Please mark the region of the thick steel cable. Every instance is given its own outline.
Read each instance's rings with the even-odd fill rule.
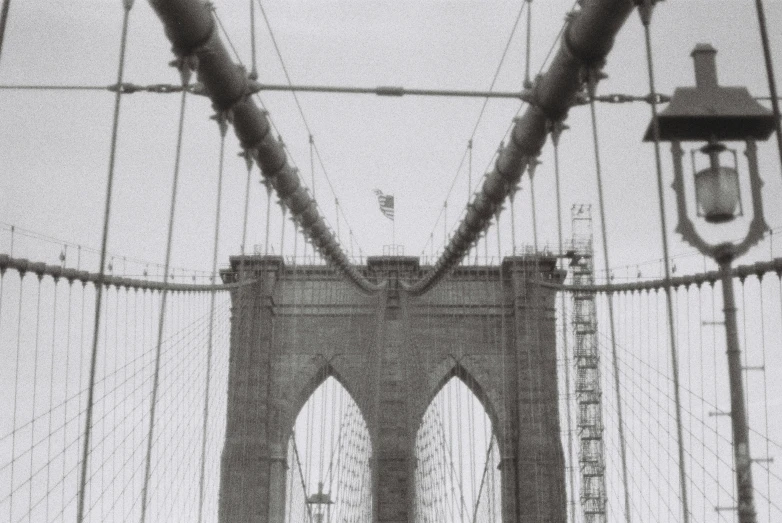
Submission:
[[[613,297],[609,293],[608,300],[609,324],[611,339],[612,364],[614,368],[614,384],[616,400],[618,431],[622,469],[622,478],[624,493],[624,511],[626,523],[631,523],[631,511],[626,450],[626,442],[624,432],[624,423],[620,390],[620,379],[617,371],[618,361],[615,338],[615,323],[613,303]],[[604,258],[606,279],[610,281],[610,266],[604,198],[599,142],[595,105],[593,99],[590,103],[591,124],[594,149],[595,169],[597,183],[603,254]],[[595,91],[598,71],[593,70],[589,72],[590,77],[588,83],[590,99]]]
[[[102,296],[111,209],[111,205],[119,123],[121,99],[121,94],[117,91],[115,98],[108,171],[99,269],[98,278],[95,284],[95,309],[92,347],[90,365],[86,415],[84,433],[84,441],[81,460],[81,470],[79,482],[76,521],[80,523],[84,521],[85,499],[91,435],[96,371]],[[120,42],[120,48],[118,64],[117,83],[122,84],[126,55],[129,15],[133,5],[133,0],[123,0],[123,19]]]
[[[464,162],[469,153],[470,168],[469,175],[472,173],[472,139],[477,128],[480,117],[473,131],[472,137],[468,142],[468,147],[465,151],[460,162],[450,188],[446,196],[446,200],[449,196],[455,184]],[[560,39],[567,27],[567,21],[561,26],[560,30],[551,45],[540,67],[538,74],[542,72],[544,67],[546,66],[556,46],[557,41]],[[519,97],[525,102],[521,104],[514,115],[510,124],[504,134],[501,143],[500,150],[508,135],[513,129],[515,121],[519,114],[526,104],[526,99],[532,99],[531,95]],[[479,256],[478,245],[481,236],[485,232],[481,232],[478,236],[473,244],[476,252],[475,259],[477,265]],[[499,151],[495,151],[495,154],[492,156],[483,172],[488,172]],[[442,208],[436,219],[432,231],[436,230],[440,220],[443,216]],[[484,243],[486,252],[485,257],[488,261],[488,246]],[[431,258],[434,258],[434,246],[432,243],[431,247],[432,253]],[[430,237],[429,243],[433,242],[433,233]],[[503,59],[499,64],[497,74],[499,74],[499,68],[502,64]],[[576,1],[571,8],[575,7]],[[463,216],[466,211],[462,211]]]
[[[527,90],[532,87],[532,84],[530,76],[531,54],[531,43],[532,21],[532,15],[531,11],[532,7],[532,0],[526,0],[527,8],[526,44],[525,55],[526,53],[525,67],[524,86]]]
[[[458,165],[456,172],[449,188],[446,193],[445,202],[449,199],[451,193],[455,185],[466,158],[469,156],[470,162],[469,176],[471,181],[472,146],[475,135],[485,112],[489,99],[488,95],[484,100],[475,123],[471,132],[467,147]],[[528,2],[524,1],[520,7],[513,25],[506,41],[502,54],[487,92],[491,93],[500,73],[506,57],[522,16],[524,9]],[[436,219],[432,231],[436,229],[443,214],[442,208]],[[468,203],[470,199],[468,194]]]
[[[2,56],[2,52],[4,41],[5,33],[9,16],[10,6],[11,0],[3,0],[3,4],[0,10],[0,59]]]
[[[245,286],[254,283],[254,281],[242,281],[224,284],[195,284],[167,283],[114,276],[103,276],[102,281],[104,287],[123,287],[135,290],[147,290],[160,291],[164,289],[170,292],[201,292],[222,291]],[[12,269],[22,274],[32,270],[56,279],[61,277],[71,282],[78,281],[85,285],[90,282],[97,286],[101,274],[64,268],[58,265],[48,265],[41,262],[35,262],[22,258],[14,258],[4,254],[0,254],[0,270]]]
[[[777,93],[776,84],[773,67],[773,61],[771,55],[771,49],[768,35],[766,19],[764,10],[762,0],[755,0],[757,14],[767,76],[769,87],[770,100],[774,116],[776,136],[781,169],[782,167],[782,125],[779,102],[779,98]]]
[[[655,0],[642,0],[638,8],[644,30],[645,47],[649,86],[651,97],[651,108],[659,213],[664,264],[664,281],[670,281],[671,273],[663,182],[662,166],[660,148],[660,133],[657,107],[651,35],[650,31],[651,19]],[[689,504],[687,492],[687,480],[682,423],[678,354],[673,311],[673,305],[670,286],[664,288],[666,300],[669,339],[670,343],[671,369],[673,377],[678,453],[678,461],[682,523],[689,523],[690,515]]]
[[[303,108],[295,91],[291,91],[297,108],[309,137],[311,152],[313,148],[323,171],[324,177],[331,191],[333,197],[337,198],[336,192],[326,169],[321,155],[316,145],[313,140],[313,133],[305,116]],[[292,81],[275,36],[261,0],[256,0],[266,25],[274,48],[287,81],[289,87],[293,86]],[[312,188],[313,198],[315,198],[314,169],[312,175]],[[343,212],[343,216],[349,228],[350,226],[348,221]]]
[[[255,7],[254,0],[249,0],[250,8],[250,26],[251,48],[251,70],[248,77],[252,80],[257,80],[258,76],[257,63],[257,46],[256,37],[255,14]]]
[[[371,283],[352,265],[302,184],[296,170],[290,165],[284,148],[273,136],[269,120],[249,96],[249,81],[244,73],[231,59],[218,33],[218,25],[213,19],[209,7],[196,0],[151,0],[152,6],[163,23],[167,35],[174,45],[174,51],[180,58],[192,56],[198,59],[198,79],[203,83],[216,109],[220,111],[230,111],[237,136],[259,165],[265,177],[273,183],[275,189],[325,258],[337,268],[352,282],[365,293],[370,294],[378,290],[378,286]]]
[[[80,261],[82,251],[100,254],[100,249],[78,244],[28,229],[22,228],[8,223],[0,222],[0,229],[5,229],[11,231],[11,248],[8,254],[13,258],[13,237],[18,235],[63,247],[66,255],[69,247],[77,249],[77,261],[75,269],[80,271],[81,265]],[[138,258],[118,254],[107,251],[107,259],[122,258],[123,263],[128,262],[147,267],[162,267],[161,264]],[[172,267],[172,271],[177,271],[208,276],[208,272],[181,267]],[[104,283],[113,285],[112,281],[120,281],[121,276],[105,276]],[[54,275],[59,266],[47,266],[45,272],[50,275]],[[66,280],[67,258],[59,267]],[[80,279],[90,273],[79,273],[74,279]],[[94,281],[97,276],[89,275],[90,280]],[[2,258],[0,258],[0,265],[2,265]],[[0,257],[6,255],[0,253]]]
[[[207,439],[207,432],[209,416],[209,401],[212,359],[216,292],[212,291],[210,298],[209,326],[208,333],[204,401],[199,483],[198,508],[198,522],[201,523],[203,519],[204,487],[205,479],[205,466]],[[217,276],[217,270],[219,247],[219,239],[224,162],[225,142],[227,130],[227,124],[222,117],[217,116],[220,135],[219,160],[217,182],[215,219],[213,248],[212,275],[213,281]]]
[[[537,214],[536,207],[536,201],[534,185],[534,177],[538,160],[533,158],[528,165],[528,175],[530,182],[530,195],[532,219],[533,239],[533,247],[536,254],[537,254],[539,249],[538,240]]]
[[[414,295],[422,294],[435,284],[454,266],[460,262],[468,248],[487,227],[489,222],[515,183],[519,181],[530,159],[538,155],[548,133],[546,122],[564,118],[583,84],[583,67],[592,68],[603,62],[612,47],[614,38],[633,9],[633,4],[628,0],[595,0],[583,5],[581,9],[571,20],[564,32],[562,45],[547,72],[538,77],[534,88],[535,100],[523,116],[514,122],[511,138],[498,158],[493,171],[486,176],[481,191],[467,207],[465,215],[436,264],[424,277],[407,288]]]
[[[149,492],[148,491],[151,472],[151,464],[157,399],[159,384],[161,350],[164,332],[167,301],[167,291],[164,287],[161,293],[161,301],[158,322],[158,330],[154,373],[150,403],[149,418],[149,428],[148,432],[144,476],[141,500],[141,514],[140,519],[141,523],[145,523]],[[181,162],[182,145],[184,130],[184,123],[187,95],[187,90],[183,90],[181,95],[175,159],[169,217],[163,280],[164,284],[168,282],[174,229],[174,222],[178,190],[178,185]],[[188,85],[191,73],[187,62],[183,60],[179,65],[183,85]]]

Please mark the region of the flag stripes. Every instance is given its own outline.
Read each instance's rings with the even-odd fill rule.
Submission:
[[[388,218],[393,221],[394,219],[394,195],[385,195],[381,190],[375,189],[374,191],[377,196],[380,209],[384,216]]]

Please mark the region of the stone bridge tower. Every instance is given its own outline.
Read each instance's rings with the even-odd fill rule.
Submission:
[[[284,518],[287,441],[299,411],[315,388],[330,375],[336,377],[356,401],[369,427],[373,453],[373,523],[413,523],[415,434],[428,404],[449,378],[457,373],[485,406],[500,444],[503,522],[566,522],[565,469],[559,431],[555,317],[555,290],[533,283],[540,280],[560,283],[565,275],[557,269],[554,257],[507,257],[500,267],[461,266],[424,297],[409,296],[401,282],[415,280],[421,272],[417,257],[369,257],[363,273],[376,282],[388,281],[384,290],[370,297],[360,293],[325,266],[286,267],[279,256],[232,257],[231,269],[223,272],[225,282],[255,280],[232,291],[233,306],[225,445],[222,454],[219,516],[222,523],[282,523]],[[453,346],[467,347],[455,356]]]

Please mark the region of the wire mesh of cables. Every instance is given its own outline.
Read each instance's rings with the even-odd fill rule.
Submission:
[[[0,430],[0,510],[4,521],[52,521],[75,520],[77,492],[86,405],[90,336],[93,327],[94,285],[9,270],[0,277],[0,344],[6,364],[2,370],[4,412]],[[168,311],[161,351],[157,430],[152,446],[151,493],[147,509],[152,521],[195,519],[198,488],[206,362],[205,354],[210,321],[214,332],[215,355],[211,376],[213,412],[207,432],[209,442],[205,465],[207,472],[205,510],[216,517],[219,470],[219,446],[225,426],[225,396],[230,318],[228,292],[218,293],[215,317],[210,317],[209,292],[169,292]],[[138,519],[144,471],[146,433],[156,341],[156,322],[162,293],[109,285],[104,289],[103,318],[100,329],[90,460],[86,485],[85,521],[124,521]]]
[[[631,518],[640,521],[679,521],[680,499],[676,434],[664,294],[661,289],[614,293],[614,305],[617,316],[618,379],[623,407],[629,474],[629,493]],[[680,350],[680,375],[689,516],[692,521],[737,521],[737,513],[725,340],[720,283],[676,287],[673,296],[676,340]],[[774,398],[779,396],[780,365],[774,348],[781,336],[782,292],[779,276],[772,272],[759,277],[737,278],[738,317],[750,430],[750,447],[754,479],[754,498],[758,521],[776,521],[782,514],[782,475],[776,458],[782,445],[779,439],[779,407]],[[605,445],[606,512],[609,521],[623,518],[621,473],[618,460],[616,395],[604,394],[602,398],[603,433]],[[605,330],[608,312],[607,295],[599,292],[595,295],[597,335],[595,341],[598,352],[608,354],[611,344]],[[608,357],[602,357],[599,364],[599,374],[604,391],[613,386],[615,373]],[[584,497],[584,484],[579,474],[575,474],[577,489],[574,500]],[[577,521],[589,521],[588,517],[579,509]],[[559,334],[573,338],[573,330]],[[575,383],[568,396],[577,395]],[[568,315],[573,318],[574,310],[568,305]]]
[[[359,522],[371,520],[373,508],[373,473],[371,467],[373,452],[367,420],[367,405],[359,406],[354,398],[370,398],[373,381],[358,377],[371,365],[365,349],[345,342],[354,331],[370,333],[365,321],[373,316],[355,303],[368,299],[330,271],[311,265],[301,267],[295,263],[284,273],[276,291],[278,311],[274,319],[268,387],[272,405],[278,405],[282,433],[276,436],[284,443],[288,466],[285,476],[284,522],[336,521]],[[351,391],[346,390],[343,379],[350,379]],[[323,318],[332,326],[324,328]],[[320,332],[316,342],[311,335]]]

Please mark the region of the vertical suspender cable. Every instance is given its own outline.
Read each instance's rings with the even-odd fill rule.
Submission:
[[[472,190],[473,152],[473,142],[472,138],[468,140],[468,179],[467,204],[469,204],[471,200],[472,196]],[[470,251],[469,247],[465,258],[469,258]],[[475,245],[477,248],[477,241]]]
[[[13,482],[14,484],[14,466],[16,462],[15,458],[16,440],[17,431],[16,422],[18,406],[18,389],[20,369],[21,339],[21,329],[23,313],[23,303],[24,272],[19,272],[19,295],[17,317],[16,342],[16,354],[14,368],[14,383],[13,406],[12,423],[10,479],[11,491],[9,495],[9,521],[14,521],[13,511],[14,505],[13,499],[14,495]]]
[[[335,212],[336,226],[336,230],[337,240],[341,242],[340,229],[340,207],[338,198],[335,197]]]
[[[199,488],[198,522],[202,523],[203,519],[204,487],[205,477],[205,465],[210,402],[209,401],[213,343],[214,320],[216,292],[212,290],[210,298],[210,305],[208,335],[207,355],[205,385],[202,436]],[[221,201],[224,159],[225,139],[227,131],[227,123],[223,115],[218,115],[217,119],[220,135],[220,145],[216,202],[215,221],[211,283],[215,284],[217,272],[220,220],[221,216]]]
[[[630,523],[631,519],[630,494],[629,495],[626,449],[620,387],[620,380],[618,366],[618,357],[615,336],[615,323],[613,309],[613,300],[612,293],[607,294],[608,305],[614,386],[617,406],[617,415],[619,440],[622,470],[622,480],[624,495],[624,509],[626,522]],[[594,149],[595,169],[597,180],[601,225],[602,243],[605,267],[606,279],[610,280],[610,264],[608,252],[607,232],[600,157],[595,105],[595,91],[599,70],[590,70],[588,82],[591,120]]]
[[[774,115],[775,126],[778,150],[780,158],[780,164],[782,168],[782,126],[779,102],[773,68],[773,65],[765,15],[762,0],[755,0],[756,7],[763,50],[772,108]]]
[[[501,268],[502,264],[501,238],[500,231],[501,233],[500,220],[501,207],[497,212],[495,217],[496,223],[497,250],[498,254],[498,259],[497,263]]]
[[[312,198],[314,199],[316,198],[315,193],[315,178],[314,155],[314,138],[310,133],[309,138],[310,167]],[[308,246],[307,248],[307,243],[305,240],[304,245],[304,257],[306,261]]]
[[[468,143],[468,189],[467,198],[468,204],[471,199],[472,193],[472,176],[473,166],[472,168],[473,160],[473,140],[469,138]]]
[[[535,158],[530,160],[528,167],[528,175],[530,182],[531,208],[532,214],[533,236],[533,245],[535,253],[538,254],[538,244],[536,204],[534,186],[534,176],[536,167],[539,163],[537,159]]]
[[[264,255],[268,256],[269,252],[269,244],[270,222],[271,196],[272,188],[271,183],[268,179],[264,179],[263,183],[266,189],[267,195],[266,215],[265,234],[265,240]]]
[[[516,229],[515,206],[515,195],[519,189],[518,185],[513,188],[509,194],[510,203],[511,219],[512,252],[512,256],[516,256],[517,247],[516,242]]]
[[[279,254],[282,258],[284,255],[284,248],[285,234],[286,222],[287,208],[284,203],[285,202],[280,201],[281,213],[281,231],[280,246],[280,250]]]
[[[532,0],[526,0],[527,4],[526,52],[525,77],[523,85],[525,89],[530,89],[533,85],[531,81],[530,73],[531,51],[531,31],[532,27],[531,16]]]
[[[251,73],[248,75],[251,80],[258,80],[257,59],[256,37],[255,16],[255,7],[254,0],[249,0],[250,8],[250,22],[251,44]]]
[[[651,99],[652,123],[660,220],[664,265],[665,289],[673,382],[677,433],[678,459],[681,505],[681,522],[689,523],[689,509],[688,505],[686,465],[685,461],[680,393],[678,354],[674,326],[673,307],[670,282],[671,273],[664,198],[660,148],[660,134],[658,121],[657,102],[652,55],[650,26],[654,0],[643,0],[639,5],[639,12],[644,29],[647,64]]]
[[[144,475],[141,502],[141,512],[140,519],[141,523],[145,523],[148,499],[152,452],[155,422],[156,404],[159,385],[161,350],[164,331],[167,294],[167,285],[169,277],[174,223],[181,158],[182,143],[187,95],[187,86],[190,80],[191,70],[187,62],[184,58],[179,64],[183,87],[180,103],[180,109],[171,198],[166,250],[160,308],[158,322],[158,330],[154,371],[149,414],[150,418],[148,432]]]
[[[251,177],[253,161],[250,151],[241,154],[246,159],[247,173],[245,191],[245,196],[242,233],[241,255],[243,256],[247,254],[246,247],[248,222],[249,198]]]
[[[40,332],[41,287],[43,274],[38,274],[37,279],[38,283],[37,288],[36,309],[35,332],[34,339],[32,392],[31,401],[32,413],[30,425],[30,470],[34,471],[35,437],[35,421],[36,423],[35,409],[37,389],[38,367]],[[32,493],[33,489],[32,486],[28,491],[28,518],[32,512]]]
[[[92,348],[91,355],[83,448],[82,449],[79,485],[77,496],[77,523],[83,523],[85,507],[84,505],[87,477],[94,398],[95,380],[99,334],[101,306],[110,216],[111,202],[115,163],[120,109],[121,92],[118,88],[115,99],[109,160],[100,260],[98,277],[95,283],[95,311]],[[124,9],[117,77],[117,86],[123,81],[128,29],[129,14],[133,4],[133,0],[122,0]]]
[[[444,209],[443,215],[444,213],[443,226],[443,248],[445,248],[448,242],[447,239],[447,212],[448,204],[447,200],[445,202],[444,200],[444,205],[443,209]]]
[[[574,476],[575,472],[574,462],[572,422],[572,414],[570,398],[570,363],[567,330],[567,314],[564,292],[560,292],[560,302],[562,313],[562,329],[564,376],[565,380],[566,426],[568,450],[568,478],[571,492],[570,507],[570,520],[576,522],[576,500]],[[558,237],[559,254],[564,253],[560,180],[559,155],[559,139],[566,126],[560,122],[553,122],[551,134],[554,153],[554,166],[556,197]]]

